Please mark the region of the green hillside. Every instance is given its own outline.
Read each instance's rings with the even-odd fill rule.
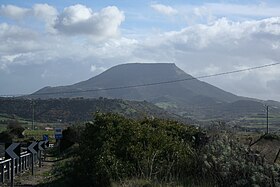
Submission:
[[[75,98],[71,99],[63,98],[65,99],[33,100],[33,101],[25,99],[19,98],[0,98],[0,113],[11,115],[15,115],[32,121],[33,111],[33,105],[34,107],[34,115],[35,121],[44,122],[57,122],[61,123],[70,122],[75,122],[86,121],[92,119],[92,115],[96,112],[113,113],[117,113],[123,116],[136,119],[151,118],[175,119],[187,123],[193,123],[193,119],[185,118],[169,113],[162,109],[156,106],[145,101],[140,102],[136,101],[129,101],[118,99],[105,99],[107,98],[91,99]]]

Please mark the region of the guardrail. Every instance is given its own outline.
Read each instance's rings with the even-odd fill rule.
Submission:
[[[22,145],[24,144],[18,143],[5,144],[5,149],[2,149],[1,153],[2,156],[4,156],[2,153],[6,153],[5,154],[5,157],[0,158],[0,187],[1,185],[2,184],[7,184],[12,187],[14,187],[14,179],[15,175],[16,175],[23,172],[27,170],[31,170],[32,171],[32,175],[34,175],[34,168],[37,163],[41,168],[42,164],[42,159],[44,150],[48,147],[48,141],[39,141],[37,142],[30,142],[25,148],[26,144]]]
[[[0,182],[3,183],[7,180],[11,179],[12,178],[17,174],[25,171],[28,170],[32,169],[32,159],[33,161],[32,154],[30,153],[24,153],[17,159],[7,159],[3,161],[0,162]],[[37,163],[37,159],[36,160],[35,158],[33,162]]]
[[[11,159],[6,159],[8,160],[1,161],[0,164],[1,172],[0,170],[1,174],[1,183],[4,183],[5,182],[5,178],[10,179],[10,164],[11,166],[10,162],[13,160]]]

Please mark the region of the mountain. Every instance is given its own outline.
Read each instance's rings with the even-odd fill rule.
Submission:
[[[89,98],[97,98],[102,97],[106,98],[131,100],[138,101],[148,101],[170,112],[178,114],[185,117],[190,117],[194,119],[232,118],[239,117],[243,115],[260,113],[263,109],[262,107],[265,102],[260,100],[249,98],[241,97],[228,92],[202,81],[196,79],[182,70],[172,63],[134,63],[130,64],[124,64],[115,66],[96,76],[87,80],[72,85],[53,87],[46,87],[26,97],[37,98],[43,99],[60,98],[74,98],[78,97]],[[270,101],[266,102],[275,106],[280,106],[278,102]]]
[[[97,76],[82,82],[67,86],[51,87],[46,87],[32,94],[31,97],[44,99],[49,98],[71,98],[75,97],[94,98],[102,97],[111,98],[115,98],[131,100],[146,100],[154,103],[165,102],[174,102],[174,104],[181,103],[193,103],[195,104],[204,100],[208,102],[231,102],[239,100],[240,97],[220,89],[207,83],[198,80],[194,78],[180,69],[175,64],[165,63],[148,63],[146,64],[137,63],[133,64],[128,64],[118,65],[109,69]],[[140,86],[140,87],[106,90],[107,88],[126,87],[126,86],[139,85],[178,80],[183,79],[191,79],[187,81],[174,82],[167,84],[161,84],[150,86]],[[101,89],[101,92],[96,90]],[[95,90],[93,91],[86,91],[88,90]]]

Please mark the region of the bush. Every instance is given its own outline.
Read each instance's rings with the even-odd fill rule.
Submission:
[[[156,119],[148,119],[141,121],[136,121],[113,114],[103,114],[97,113],[93,122],[87,123],[81,141],[79,151],[79,157],[75,165],[75,172],[72,176],[73,181],[72,185],[93,186],[109,186],[112,180],[119,181],[129,178],[142,178],[150,180],[164,181],[177,180],[184,180],[190,175],[194,166],[193,158],[194,156],[194,148],[198,145],[199,139],[194,137],[202,136],[197,128],[190,126],[186,126],[173,121],[169,121]]]
[[[156,119],[146,119],[141,121],[131,120],[115,114],[105,114],[97,113],[93,122],[87,123],[79,140],[79,146],[76,157],[70,162],[58,168],[59,173],[65,173],[65,178],[64,183],[68,186],[108,186],[112,184],[119,184],[123,186],[143,185],[166,184],[173,184],[170,186],[194,186],[198,185],[205,186],[280,186],[280,165],[267,163],[264,157],[257,152],[252,150],[248,147],[230,138],[227,134],[217,135],[209,141],[205,133],[194,127],[180,124],[178,122]]]
[[[0,142],[3,143],[12,143],[12,139],[13,139],[12,135],[6,131],[2,132],[0,134]]]
[[[66,129],[62,131],[62,138],[60,142],[60,151],[63,151],[67,149],[76,143],[79,143],[80,141],[81,131],[80,133],[81,129],[80,126],[76,126],[78,127],[69,127]]]
[[[11,134],[17,136],[18,138],[22,138],[24,137],[22,133],[23,133],[24,129],[25,130],[17,120],[11,120],[10,122],[9,120],[7,127],[7,131]]]
[[[270,164],[266,163],[264,157],[235,141],[226,136],[224,136],[214,140],[206,146],[204,147],[200,158],[200,162],[202,171],[202,175],[205,178],[210,178],[215,181],[218,186],[280,186],[280,180],[279,175],[280,169],[279,165],[275,164]]]

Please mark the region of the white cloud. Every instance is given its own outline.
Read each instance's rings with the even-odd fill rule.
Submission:
[[[241,69],[245,67],[252,67],[280,61],[280,48],[276,47],[280,40],[280,17],[273,17],[268,19],[245,21],[230,21],[229,19],[223,18],[217,20],[211,24],[198,24],[176,31],[163,33],[157,37],[153,36],[149,37],[145,41],[138,44],[133,54],[134,56],[139,58],[146,62],[174,62],[184,70],[194,76],[198,76]],[[257,97],[267,99],[272,98],[280,100],[279,95],[275,94],[268,89],[267,84],[268,81],[280,78],[280,68],[276,66],[268,68],[220,77],[207,79],[205,80],[226,90],[240,95]]]
[[[270,7],[265,4],[261,3],[256,5],[249,4],[241,5],[236,4],[216,3],[208,3],[203,6],[203,7],[207,9],[207,11],[211,11],[213,13],[211,14],[222,15],[226,15],[253,16],[265,16],[263,17],[280,16],[279,7]]]
[[[114,6],[104,8],[99,12],[94,12],[89,8],[83,5],[77,4],[78,5],[71,6],[64,9],[63,13],[60,14],[54,26],[54,28],[63,33],[72,35],[79,34],[91,35],[94,38],[100,39],[117,36],[119,31],[119,27],[125,18],[124,13]]]
[[[65,8],[64,9],[63,13],[60,16],[60,18],[61,24],[66,25],[64,26],[70,25],[81,22],[85,21],[92,17],[92,13],[93,13],[91,9],[83,5],[78,4],[76,5]]]
[[[23,19],[29,16],[29,17],[44,21],[46,30],[47,32],[55,34],[56,33],[60,33],[69,35],[73,36],[78,35],[86,35],[90,36],[93,40],[100,39],[105,39],[114,37],[119,36],[120,29],[119,28],[121,24],[125,18],[124,13],[114,6],[105,7],[98,12],[93,12],[92,9],[80,4],[75,5],[64,8],[63,12],[59,13],[56,8],[47,4],[34,4],[32,8],[27,9],[27,8],[18,7],[13,5],[2,5],[0,10],[0,14],[11,19]],[[35,25],[39,23],[34,23]]]
[[[265,19],[258,21],[254,21],[234,22],[229,20],[225,18],[220,19],[209,25],[203,25],[201,24],[185,28],[179,31],[168,32],[161,36],[161,44],[163,43],[171,45],[177,49],[184,50],[200,50],[204,49],[213,50],[217,50],[218,47],[220,51],[221,50],[230,50],[228,54],[240,49],[240,47],[247,47],[250,45],[255,46],[255,51],[262,45],[270,45],[269,50],[271,50],[271,42],[277,42],[277,38],[279,41],[280,31],[280,17],[275,17],[273,18]],[[247,51],[248,53],[251,49],[249,47]],[[257,46],[254,44],[258,44]]]
[[[22,20],[28,17],[35,18],[44,22],[46,27],[46,30],[49,32],[53,33],[54,31],[53,27],[52,29],[55,20],[56,20],[58,13],[58,11],[54,7],[47,4],[34,4],[32,8],[24,8],[12,5],[2,5],[0,9],[0,15],[4,16],[11,19],[18,20]],[[36,24],[38,23],[34,23],[34,25]]]
[[[11,19],[15,19],[18,20],[23,18],[27,15],[29,14],[30,10],[26,8],[22,8],[17,6],[11,5],[1,5],[0,11],[0,15],[11,18]]]
[[[35,4],[32,9],[33,16],[40,20],[43,20],[45,23],[45,25],[47,32],[54,33],[55,33],[55,29],[54,31],[53,26],[58,15],[58,13],[57,9],[52,6],[51,6],[47,4]]]
[[[3,24],[0,24],[0,41],[1,39],[0,48],[0,55],[14,55],[14,54],[27,52],[31,50],[37,50],[41,48],[37,41],[38,34],[30,29],[23,28],[16,26],[9,25],[5,23],[1,23]]]
[[[273,17],[280,17],[280,11],[279,13],[280,6],[276,4],[273,6],[265,4],[266,3],[254,4],[250,3],[246,4],[242,4],[220,3],[204,3],[200,5],[191,5],[185,4],[178,7],[178,17],[176,18],[184,17],[184,21],[185,21],[190,25],[194,25],[200,23],[204,24],[207,23],[214,23],[218,19],[225,17],[229,19],[237,21],[256,20],[268,18]]]
[[[95,65],[91,65],[90,67],[90,71],[93,73],[98,74],[106,70],[107,69],[103,67],[99,67]]]
[[[90,70],[91,72],[95,72],[97,69],[98,68],[94,65],[91,65]]]
[[[55,19],[58,13],[56,9],[56,8],[47,4],[34,4],[32,8],[25,8],[12,5],[1,5],[0,11],[0,15],[13,19],[17,20],[26,18],[28,16],[33,16],[36,18],[41,19],[47,22],[52,21]]]
[[[35,4],[33,7],[33,13],[35,17],[43,20],[47,22],[53,22],[56,18],[58,14],[58,13],[57,9],[52,6],[51,6],[47,4]]]
[[[151,7],[156,11],[162,14],[169,15],[173,15],[178,13],[178,11],[170,6],[165,5],[161,4],[152,4]]]

